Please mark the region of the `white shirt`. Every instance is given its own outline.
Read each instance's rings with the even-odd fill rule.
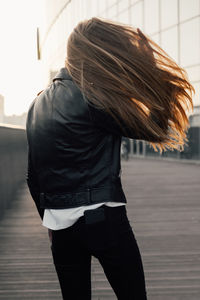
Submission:
[[[118,202],[101,202],[103,203],[91,204],[93,205],[82,206],[74,208],[64,209],[45,209],[42,225],[50,229],[54,230],[58,230],[66,228],[72,226],[79,218],[79,217],[84,215],[84,211],[90,209],[94,209],[99,207],[104,204],[108,206],[113,207],[122,205],[126,205],[126,203]]]

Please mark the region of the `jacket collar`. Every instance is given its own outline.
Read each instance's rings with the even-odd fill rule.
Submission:
[[[68,69],[63,67],[63,68],[60,69],[60,70],[53,79],[53,83],[55,80],[72,80],[72,78],[70,74],[69,73]]]

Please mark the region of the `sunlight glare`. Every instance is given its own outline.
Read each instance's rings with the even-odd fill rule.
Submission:
[[[43,88],[41,69],[41,62],[37,60],[36,29],[40,22],[42,15],[42,1],[34,0],[17,0],[19,1],[11,0],[0,0],[0,37],[1,41],[0,60],[0,92],[5,98],[5,115],[16,114],[20,114],[26,111],[38,92]]]

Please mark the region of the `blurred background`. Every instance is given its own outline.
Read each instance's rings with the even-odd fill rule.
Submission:
[[[38,92],[47,86],[60,68],[64,66],[67,39],[70,33],[79,21],[93,16],[97,16],[131,25],[140,28],[165,50],[173,59],[187,71],[189,79],[195,88],[196,93],[193,100],[194,104],[194,111],[190,116],[190,128],[188,132],[189,146],[185,148],[184,152],[172,151],[164,152],[162,156],[188,159],[200,159],[200,0],[83,0],[40,0],[30,1],[21,0],[15,1],[9,0],[5,1],[0,0],[0,34],[1,38],[0,73],[0,122],[10,124],[25,126],[27,109]],[[148,155],[155,156],[161,156],[150,148],[144,141],[128,140],[130,155],[144,156]]]
[[[141,158],[150,157],[200,161],[200,0],[78,0],[0,0],[0,35],[1,41],[0,56],[0,152],[1,199],[8,199],[20,180],[24,180],[24,174],[27,160],[23,159],[27,149],[25,127],[28,108],[38,92],[44,89],[50,84],[52,79],[64,64],[66,53],[66,47],[68,36],[80,20],[87,19],[95,16],[113,20],[139,28],[156,42],[181,66],[185,69],[196,92],[193,99],[194,111],[189,114],[190,126],[188,133],[188,143],[182,152],[177,151],[155,152],[145,141],[122,138],[121,156],[126,160],[131,157]],[[6,206],[7,200],[0,200],[0,208]],[[5,179],[9,184],[10,188],[5,188]],[[8,176],[11,168],[13,172],[13,177]]]
[[[68,36],[80,20],[97,16],[138,27],[158,44],[182,67],[187,71],[188,77],[196,92],[193,99],[194,111],[189,115],[190,127],[188,131],[188,143],[183,152],[167,151],[161,154],[152,150],[145,141],[123,138],[121,152],[125,174],[123,178],[126,193],[129,198],[130,221],[137,220],[135,227],[144,258],[145,271],[149,280],[148,287],[153,300],[169,299],[198,300],[200,293],[200,269],[197,264],[199,260],[199,214],[200,112],[200,0],[0,0],[0,221],[0,236],[1,240],[0,251],[0,299],[40,299],[42,293],[44,299],[60,299],[59,288],[50,266],[51,264],[44,241],[46,237],[38,225],[38,217],[32,203],[24,183],[27,165],[27,145],[25,127],[28,108],[38,92],[46,88],[60,68],[64,66]],[[97,283],[95,288],[97,299],[114,299],[110,288],[102,290],[99,281],[105,287],[102,272],[96,273]],[[42,278],[43,274],[48,274],[48,283]],[[38,276],[42,279],[41,287],[37,285]]]

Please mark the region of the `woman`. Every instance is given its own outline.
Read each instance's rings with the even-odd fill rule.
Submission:
[[[177,150],[181,151],[188,140],[186,135],[189,125],[187,110],[193,109],[192,96],[194,89],[187,79],[186,72],[180,67],[155,43],[139,29],[95,17],[88,20],[80,22],[74,29],[68,39],[65,65],[46,89],[39,94],[30,106],[27,119],[27,135],[29,148],[28,173],[27,182],[32,196],[44,225],[49,229],[49,235],[52,241],[51,248],[54,262],[61,288],[63,299],[91,299],[91,257],[95,256],[99,261],[118,299],[122,300],[129,299],[143,300],[147,298],[143,268],[140,254],[134,234],[127,217],[126,205],[127,201],[122,188],[121,181],[120,148],[122,136],[147,141],[155,151]]]

